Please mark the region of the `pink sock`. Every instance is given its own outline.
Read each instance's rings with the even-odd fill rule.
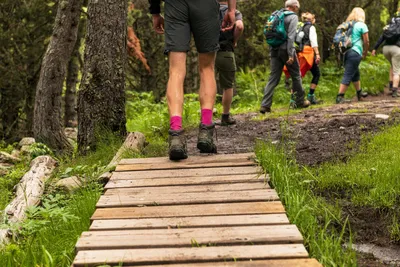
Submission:
[[[201,123],[205,125],[211,125],[212,123],[212,117],[213,113],[211,109],[202,109],[201,112]]]
[[[174,116],[170,117],[170,129],[175,131],[183,129],[182,128],[182,117],[180,116]]]

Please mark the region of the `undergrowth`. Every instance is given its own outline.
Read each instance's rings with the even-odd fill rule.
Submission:
[[[311,256],[316,258],[325,266],[356,266],[356,260],[355,253],[348,249],[343,248],[342,245],[347,242],[351,243],[351,236],[348,224],[346,220],[342,221],[342,215],[338,207],[330,205],[322,198],[315,196],[310,189],[308,181],[304,179],[304,173],[296,163],[294,159],[288,158],[283,148],[279,148],[272,144],[259,142],[256,146],[256,153],[259,163],[270,176],[272,186],[277,191],[279,196],[285,207],[286,211],[291,223],[296,224],[303,236],[305,244]]]

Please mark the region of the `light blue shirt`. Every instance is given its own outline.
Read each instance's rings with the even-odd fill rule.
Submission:
[[[352,38],[352,50],[356,51],[359,55],[362,55],[363,53],[363,34],[368,32],[369,31],[367,25],[363,22],[356,22],[353,27]]]

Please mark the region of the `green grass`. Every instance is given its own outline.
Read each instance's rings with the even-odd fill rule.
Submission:
[[[14,229],[21,234],[20,238],[0,251],[0,266],[8,267],[23,266],[43,266],[47,267],[70,266],[75,255],[74,248],[77,240],[82,232],[88,229],[90,224],[90,218],[93,213],[102,189],[97,185],[93,184],[81,189],[72,196],[54,195],[56,196],[48,195],[42,207],[30,209],[28,219],[19,225],[15,225]]]
[[[306,179],[313,182],[314,189],[320,192],[328,191],[333,194],[344,195],[351,201],[354,206],[364,207],[362,206],[372,207],[392,216],[392,223],[388,230],[394,242],[400,242],[399,220],[400,214],[400,165],[398,161],[400,157],[400,146],[397,144],[400,139],[400,124],[386,129],[373,137],[365,136],[359,152],[355,155],[350,156],[346,162],[326,163],[317,168],[311,168],[309,174]]]
[[[356,258],[354,252],[342,247],[343,243],[347,242],[351,243],[351,236],[347,222],[343,219],[339,208],[329,204],[323,199],[317,196],[311,191],[309,182],[303,178],[304,172],[293,160],[287,158],[287,154],[282,150],[271,144],[265,143],[258,143],[256,147],[256,152],[257,158],[260,164],[270,176],[272,185],[278,193],[281,200],[285,206],[289,218],[292,224],[296,224],[303,236],[305,244],[311,256],[316,258],[325,266],[356,266]]]

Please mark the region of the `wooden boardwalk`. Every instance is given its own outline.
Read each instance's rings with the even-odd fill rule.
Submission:
[[[267,182],[267,176],[263,175],[252,159],[254,154],[237,154],[231,155],[195,156],[180,162],[171,162],[166,158],[126,159],[121,161],[106,187],[106,191],[97,204],[97,209],[92,217],[92,223],[89,231],[83,233],[76,245],[77,255],[72,266],[167,266],[171,267],[188,266],[322,266],[314,259],[309,259],[300,233],[295,225],[290,224],[276,191],[270,188]]]

